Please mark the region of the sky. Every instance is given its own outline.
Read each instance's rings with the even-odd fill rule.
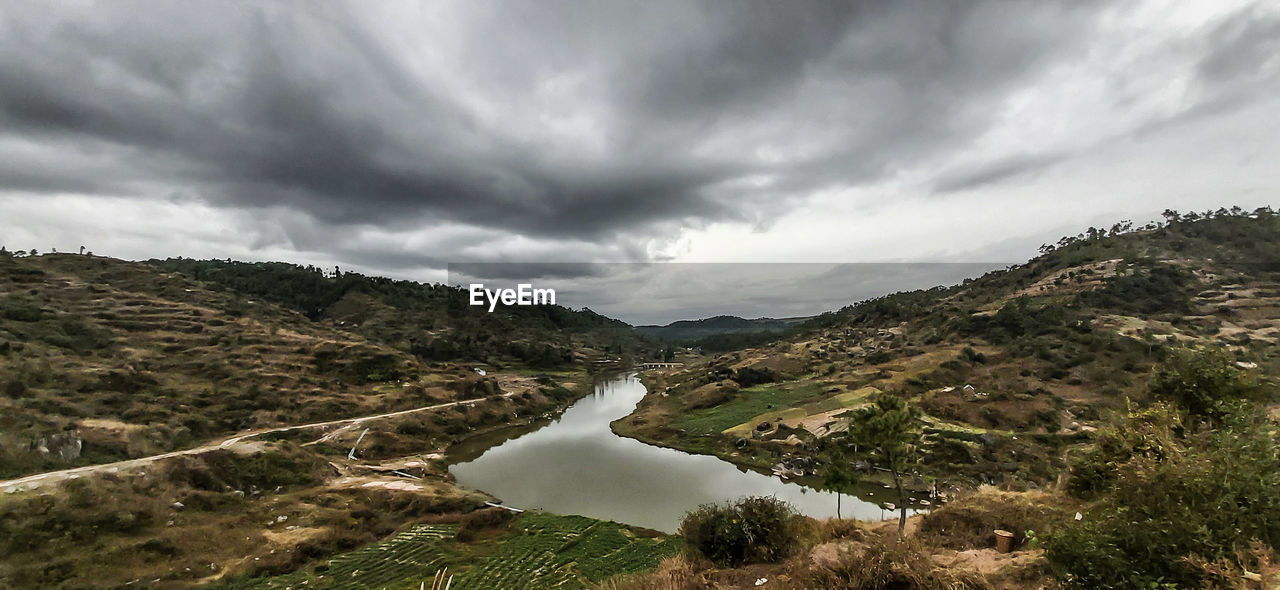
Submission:
[[[446,280],[451,263],[562,263],[549,281],[581,296],[569,301],[639,322],[700,316],[710,302],[748,317],[811,313],[864,292],[926,283],[919,268],[941,269],[932,280],[953,282],[957,263],[984,269],[1031,258],[1040,244],[1126,219],[1142,224],[1165,209],[1198,210],[1280,204],[1280,4],[1273,2],[1192,2],[1057,0],[982,2],[566,1],[515,2],[18,2],[0,3],[0,243],[9,248],[93,252],[126,259],[178,256],[286,261],[431,282]],[[794,293],[827,289],[809,304],[778,309],[778,300],[724,299],[738,278],[644,312],[600,268],[639,278],[655,262],[795,265],[816,273],[793,277]],[[894,263],[902,282],[820,280],[838,263]]]

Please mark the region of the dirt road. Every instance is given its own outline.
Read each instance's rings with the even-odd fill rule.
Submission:
[[[0,494],[29,490],[98,472],[117,473],[132,471],[163,459],[187,455],[196,455],[220,449],[228,449],[247,440],[269,434],[337,426],[343,426],[327,434],[319,440],[328,440],[338,433],[369,421],[485,401],[484,398],[475,398],[374,415],[249,431],[227,438],[214,441],[198,447],[116,462],[74,468],[37,474],[0,482]],[[523,389],[514,389],[501,395],[508,397],[521,393]]]

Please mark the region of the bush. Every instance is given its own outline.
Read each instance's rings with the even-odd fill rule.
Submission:
[[[1149,387],[1153,396],[1177,403],[1192,413],[1200,416],[1217,417],[1224,411],[1224,406],[1236,401],[1255,398],[1258,391],[1256,383],[1245,373],[1235,367],[1232,360],[1223,349],[1216,348],[1196,349],[1180,348],[1171,351],[1168,357],[1153,371]]]
[[[746,497],[735,502],[704,505],[685,515],[679,531],[690,547],[720,566],[735,566],[747,563],[767,563],[776,562],[790,555],[798,546],[802,519],[789,504],[772,497]]]
[[[1155,442],[1117,466],[1101,500],[1086,516],[1046,538],[1046,555],[1065,583],[1072,588],[1128,588],[1170,585],[1177,587],[1203,587],[1206,571],[1195,563],[1233,563],[1259,544],[1270,549],[1280,546],[1280,459],[1275,451],[1280,442],[1274,423],[1257,411],[1239,409],[1226,413],[1215,429],[1203,424],[1179,434],[1169,422],[1162,433],[1159,422],[1143,426]]]
[[[777,380],[777,376],[774,371],[766,367],[759,368],[745,367],[736,371],[734,379],[740,386],[745,388],[760,384],[770,383]]]
[[[1107,491],[1113,483],[1121,466],[1136,456],[1143,456],[1159,459],[1178,451],[1178,438],[1186,431],[1183,421],[1176,408],[1166,404],[1158,403],[1149,408],[1133,410],[1099,430],[1093,447],[1086,452],[1076,455],[1072,462],[1068,490],[1077,497],[1088,498]]]

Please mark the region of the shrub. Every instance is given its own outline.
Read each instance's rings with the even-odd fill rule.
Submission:
[[[1074,522],[1046,539],[1046,555],[1067,586],[1087,588],[1133,588],[1164,584],[1179,587],[1203,587],[1206,571],[1195,563],[1233,563],[1258,543],[1271,548],[1280,546],[1280,460],[1275,450],[1280,443],[1274,424],[1259,412],[1239,409],[1226,413],[1215,429],[1202,424],[1179,435],[1170,424],[1163,433],[1157,424],[1145,426],[1156,442],[1117,466],[1104,496],[1082,521]]]
[[[24,396],[27,392],[28,388],[25,382],[16,378],[12,378],[5,382],[3,389],[6,396],[12,398],[19,398]]]
[[[1094,446],[1086,452],[1077,455],[1072,462],[1068,490],[1076,496],[1088,498],[1108,490],[1116,477],[1119,467],[1136,456],[1145,456],[1159,459],[1178,451],[1178,439],[1186,430],[1176,408],[1166,404],[1156,404],[1151,407],[1139,410],[1133,410],[1099,430]]]
[[[777,380],[777,376],[774,371],[766,367],[759,368],[749,367],[745,367],[736,371],[734,379],[741,387],[750,387],[755,385],[773,382]]]
[[[749,563],[765,563],[776,562],[790,555],[798,546],[802,520],[789,504],[772,497],[746,497],[731,503],[703,505],[686,515],[679,531],[690,547],[718,565],[733,566]]]
[[[1219,348],[1191,349],[1187,347],[1171,350],[1169,355],[1152,373],[1149,388],[1153,396],[1177,403],[1192,413],[1200,416],[1217,417],[1224,411],[1224,406],[1234,401],[1254,398],[1258,391],[1257,384],[1248,375],[1234,366],[1232,360],[1225,351]]]
[[[974,349],[970,347],[965,347],[961,353],[962,357],[968,362],[976,364],[985,364],[987,359],[983,353],[978,352]]]

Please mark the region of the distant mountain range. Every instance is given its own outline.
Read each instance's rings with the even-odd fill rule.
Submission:
[[[711,336],[727,334],[737,334],[767,332],[787,332],[806,321],[810,317],[747,319],[735,316],[723,315],[697,320],[680,320],[663,326],[655,325],[636,326],[634,330],[645,336],[678,343],[690,343]]]

